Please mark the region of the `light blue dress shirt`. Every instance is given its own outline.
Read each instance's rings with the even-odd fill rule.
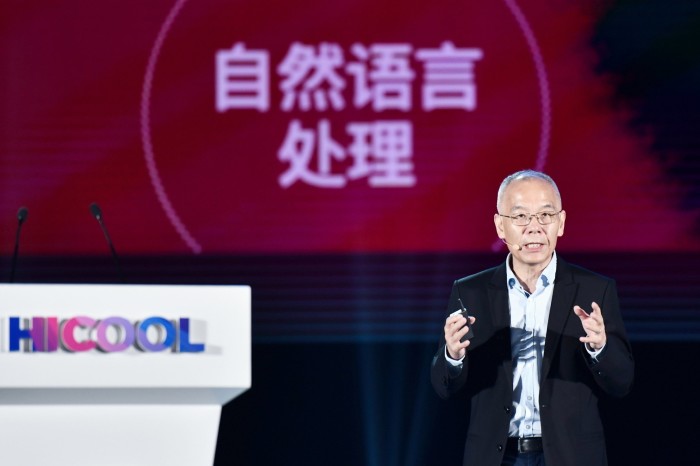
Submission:
[[[524,289],[515,276],[510,265],[510,256],[507,262],[507,282],[508,286],[511,324],[511,349],[513,365],[513,415],[510,420],[509,437],[522,437],[541,436],[541,428],[539,406],[539,383],[545,344],[545,340],[553,292],[557,260],[555,253],[550,262],[541,274],[537,281],[536,289],[531,293]]]

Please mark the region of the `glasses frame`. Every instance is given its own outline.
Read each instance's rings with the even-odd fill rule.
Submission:
[[[559,215],[563,210],[562,208],[557,212],[552,212],[546,211],[538,212],[533,214],[527,213],[529,214],[518,214],[527,216],[527,223],[520,225],[516,223],[517,217],[515,216],[506,215],[498,213],[499,216],[504,217],[510,218],[514,225],[519,226],[528,226],[531,222],[532,218],[535,217],[540,225],[550,225],[555,223],[555,216],[557,219]],[[552,214],[552,222],[548,223],[544,223],[539,216],[544,214]]]

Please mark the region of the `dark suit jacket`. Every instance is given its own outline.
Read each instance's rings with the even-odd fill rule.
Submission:
[[[603,429],[598,409],[598,398],[603,395],[624,396],[631,389],[634,373],[634,361],[621,318],[615,281],[569,264],[558,256],[554,290],[546,334],[540,384],[540,410],[543,442],[546,464],[554,466],[580,465],[594,466],[607,464]],[[460,391],[465,391],[469,401],[469,425],[464,456],[464,466],[485,466],[501,464],[507,439],[513,399],[512,381],[513,373],[510,339],[510,322],[506,266],[502,265],[456,281],[451,294],[448,313],[458,309],[457,295],[477,321],[473,326],[474,336],[468,349],[461,372],[455,373],[446,360],[444,339],[432,362],[431,381],[438,395],[446,399]],[[607,336],[606,346],[597,363],[591,360],[579,338],[585,335],[580,319],[572,311],[576,304],[590,312],[593,300],[600,305],[604,319]]]

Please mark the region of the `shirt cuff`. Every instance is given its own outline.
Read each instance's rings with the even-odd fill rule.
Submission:
[[[466,352],[463,357],[458,360],[452,359],[448,354],[446,346],[445,347],[445,357],[447,361],[451,366],[456,367],[461,367],[463,364],[464,359],[466,356]]]
[[[584,346],[589,355],[593,361],[598,362],[598,356],[602,353],[605,348],[605,345],[599,349],[598,350],[594,350],[590,347],[588,343],[585,343]]]

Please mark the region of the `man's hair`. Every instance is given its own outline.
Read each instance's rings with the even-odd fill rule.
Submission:
[[[558,187],[552,178],[548,175],[542,172],[536,171],[537,170],[526,169],[514,173],[506,177],[502,182],[499,188],[497,198],[497,212],[500,212],[500,207],[503,196],[508,186],[514,181],[537,179],[544,181],[550,185],[554,190],[561,209],[561,196]]]

